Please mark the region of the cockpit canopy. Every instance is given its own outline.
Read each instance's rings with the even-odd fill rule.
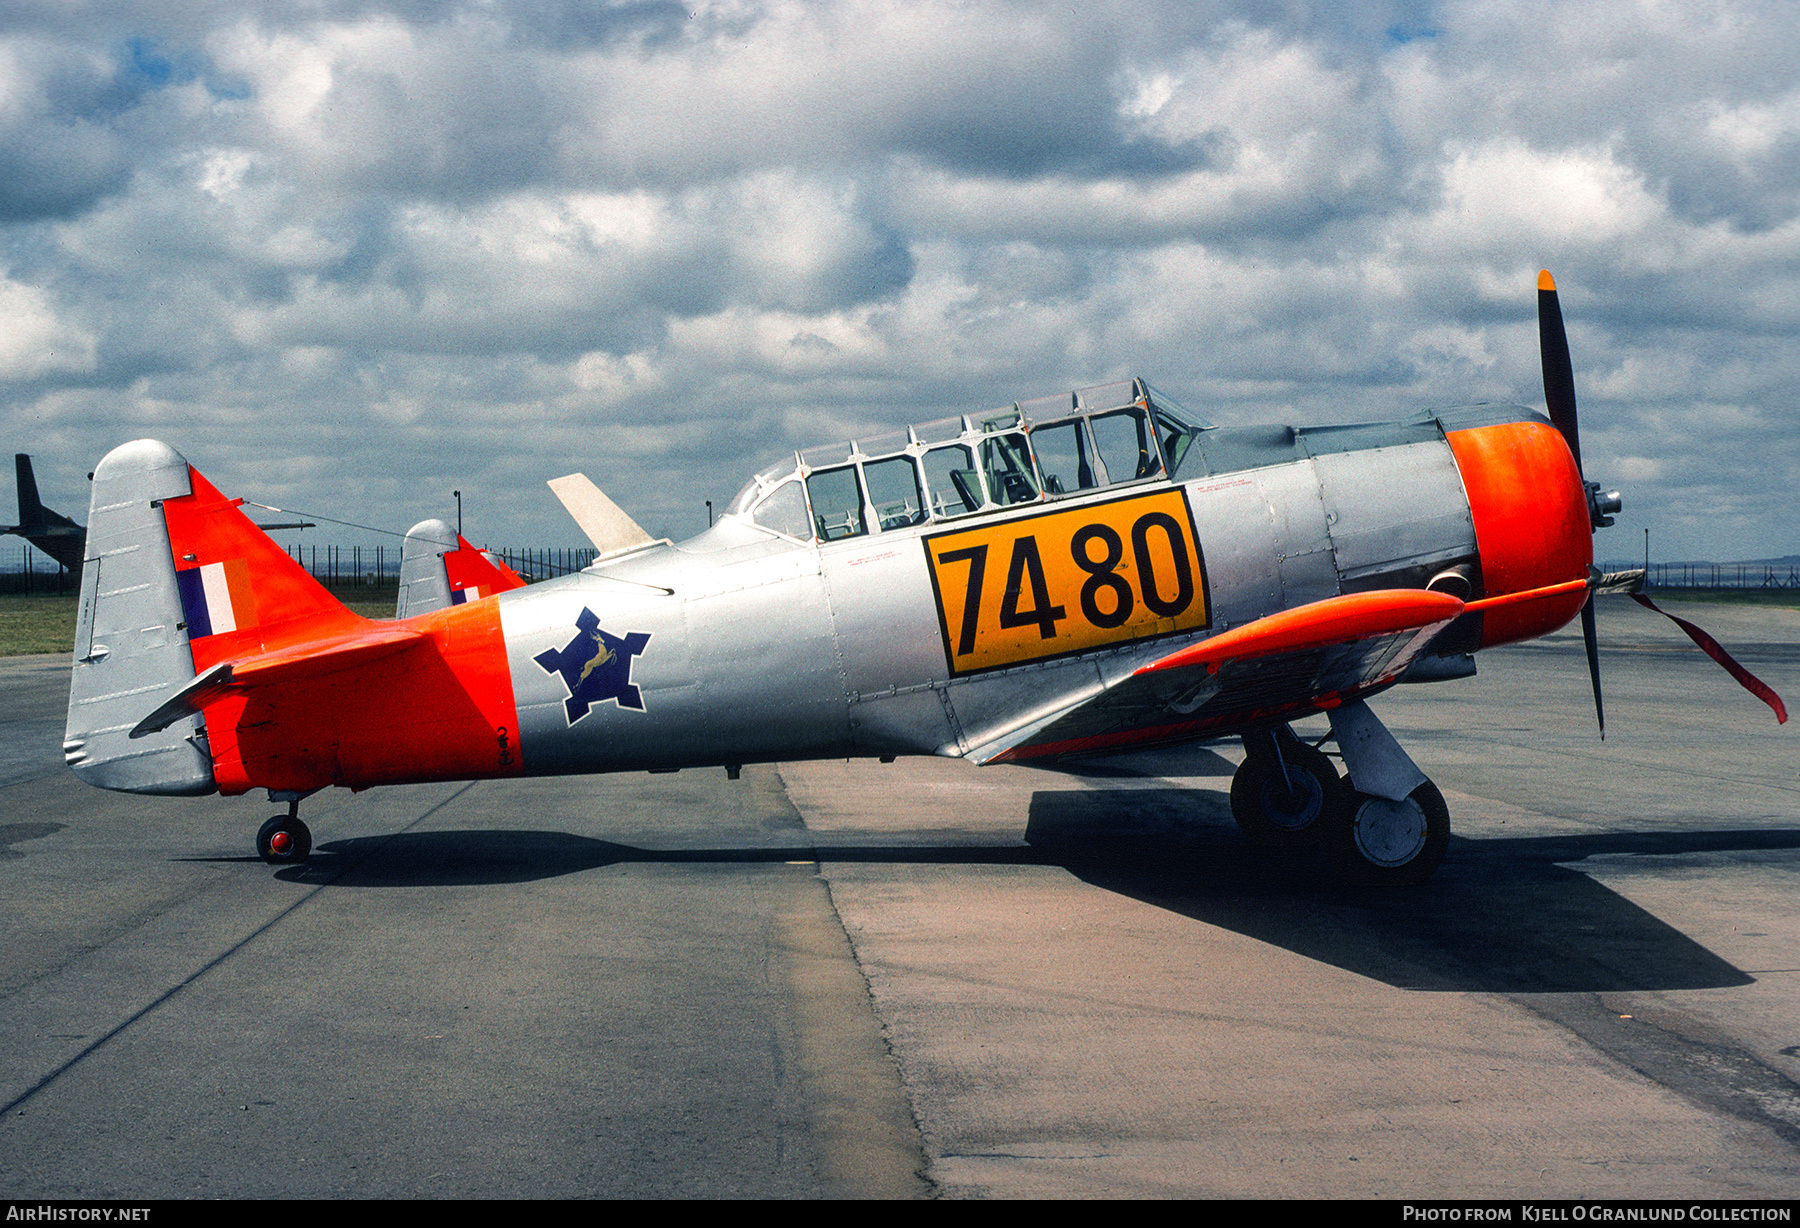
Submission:
[[[727,513],[748,518],[761,527],[801,540],[834,541],[1173,476],[1183,462],[1196,432],[1205,428],[1178,417],[1142,380],[1133,380],[1018,403],[1007,409],[942,419],[883,436],[807,449],[757,475],[733,500]]]

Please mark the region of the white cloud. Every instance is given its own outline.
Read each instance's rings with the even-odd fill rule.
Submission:
[[[20,283],[0,274],[0,380],[34,381],[58,374],[81,375],[94,370],[97,342],[91,334],[58,316],[48,295],[37,287]]]
[[[1800,326],[1800,36],[1784,4],[1463,0],[1362,11],[1245,5],[747,0],[692,6],[531,3],[124,3],[25,9],[0,42],[0,170],[0,212],[10,271],[0,285],[0,387],[18,446],[98,450],[131,434],[162,433],[225,484],[276,482],[298,506],[405,527],[438,486],[475,491],[499,538],[568,532],[540,480],[582,467],[657,531],[691,531],[752,467],[793,446],[1140,372],[1219,420],[1375,417],[1464,399],[1540,400],[1531,310],[1536,269],[1551,266],[1565,292],[1592,461],[1674,550],[1725,555],[1796,551],[1791,473],[1800,472],[1794,337]],[[1711,518],[1680,511],[1697,491],[1733,490]]]
[[[1649,239],[1665,212],[1637,173],[1620,165],[1610,150],[1567,148],[1545,152],[1510,141],[1455,151],[1442,171],[1443,198],[1431,221],[1438,241],[1466,252],[1528,247],[1551,250],[1606,244],[1619,239]]]

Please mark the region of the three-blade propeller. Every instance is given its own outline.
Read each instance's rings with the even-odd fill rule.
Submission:
[[[1582,481],[1593,530],[1614,524],[1611,514],[1621,510],[1621,499],[1617,491],[1602,491],[1599,484],[1587,481],[1582,466],[1577,407],[1568,341],[1554,281],[1547,270],[1539,272],[1538,291],[1540,345],[1546,406],[1551,421],[1566,441]],[[1746,688],[1773,709],[1782,724],[1788,719],[1784,703],[1774,691],[1734,660],[1717,642],[1694,624],[1665,613],[1635,591],[1636,584],[1628,586],[1637,602],[1672,620],[1701,648]],[[1597,646],[1595,595],[1600,586],[1591,584],[1580,617],[1600,736],[1605,739],[1605,724]],[[1593,579],[1603,580],[1595,570]]]

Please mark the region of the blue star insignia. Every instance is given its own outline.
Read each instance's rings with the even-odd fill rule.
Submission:
[[[630,681],[632,658],[644,652],[651,633],[632,632],[621,638],[601,630],[598,617],[584,607],[575,622],[579,632],[565,647],[548,649],[532,658],[548,674],[560,674],[569,693],[565,706],[569,726],[586,716],[593,705],[612,700],[621,708],[645,710],[639,688]]]

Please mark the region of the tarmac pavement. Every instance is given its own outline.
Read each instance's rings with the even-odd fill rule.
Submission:
[[[1425,888],[1383,892],[1338,886],[1320,856],[1257,853],[1236,834],[1224,793],[1239,752],[1232,743],[1092,762],[1062,772],[934,760],[797,764],[646,775],[419,786],[307,799],[317,852],[306,866],[272,871],[252,854],[254,828],[275,808],[253,799],[151,799],[93,791],[65,771],[59,749],[67,664],[53,657],[0,660],[0,1191],[5,1197],[948,1196],[1793,1197],[1800,1193],[1800,758],[1793,737],[1667,624],[1625,601],[1604,601],[1600,618],[1610,729],[1597,738],[1578,632],[1483,654],[1477,679],[1395,689],[1372,705],[1448,798],[1455,834],[1445,863]],[[1800,701],[1800,611],[1682,605],[1779,691]]]

